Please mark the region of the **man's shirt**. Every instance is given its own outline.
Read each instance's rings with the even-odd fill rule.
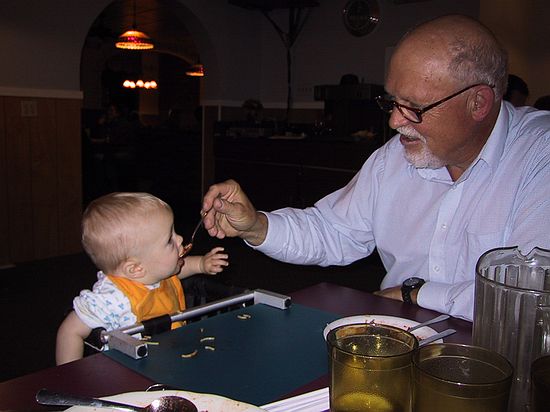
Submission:
[[[320,200],[313,207],[302,210],[289,208],[267,213],[269,224],[266,240],[257,249],[278,260],[296,264],[347,265],[370,254],[376,247],[387,272],[380,289],[401,285],[406,278],[417,276],[427,280],[418,295],[418,305],[470,320],[473,316],[475,267],[479,257],[490,248],[518,246],[525,255],[535,246],[550,249],[550,112],[525,107],[517,109],[505,101],[501,107],[495,127],[478,157],[455,183],[446,169],[417,169],[406,161],[398,135],[370,156],[356,176],[344,187]]]

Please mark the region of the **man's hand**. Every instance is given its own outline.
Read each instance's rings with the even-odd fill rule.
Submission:
[[[397,287],[393,287],[378,291],[374,292],[374,294],[380,296],[400,301],[402,302],[403,301],[402,297],[401,288],[400,286],[395,286]],[[420,289],[413,289],[410,294],[413,304],[417,304],[417,298],[418,290]]]
[[[264,241],[267,234],[267,220],[266,216],[256,210],[237,182],[229,180],[222,183],[216,184],[211,186],[205,195],[203,201],[202,213],[207,213],[203,219],[204,226],[210,235],[222,239],[225,237],[240,237],[247,241],[253,245],[259,245]]]

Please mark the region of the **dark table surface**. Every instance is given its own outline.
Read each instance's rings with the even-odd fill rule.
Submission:
[[[0,383],[0,411],[8,410],[19,411],[59,410],[59,407],[47,407],[38,405],[34,398],[37,391],[44,387],[54,391],[68,392],[81,395],[99,397],[134,391],[143,391],[154,382],[100,353],[74,362],[44,370]],[[321,283],[290,294],[293,302],[344,316],[364,314],[379,314],[396,316],[415,320],[421,322],[435,317],[438,313],[433,311],[391,300],[360,291],[327,283]],[[446,321],[430,326],[439,332],[451,327],[458,332],[444,340],[450,342],[471,344],[471,323],[458,319],[452,318]],[[293,391],[289,396],[295,395],[326,386],[328,381],[325,376]]]

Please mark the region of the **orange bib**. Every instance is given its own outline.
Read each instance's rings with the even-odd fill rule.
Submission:
[[[149,289],[144,284],[122,277],[106,275],[115,285],[130,301],[132,311],[139,322],[167,314],[171,315],[177,312],[185,309],[185,303],[182,285],[180,279],[175,275],[167,279],[161,281],[159,287],[155,289]],[[185,324],[182,322],[174,322],[171,326],[172,330]]]

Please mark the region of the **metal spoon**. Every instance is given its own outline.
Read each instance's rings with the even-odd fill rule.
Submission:
[[[419,340],[419,347],[421,347],[428,344],[444,338],[453,334],[457,331],[453,329],[448,329],[443,331],[426,338],[421,340]]]
[[[166,396],[160,397],[144,407],[125,404],[112,401],[95,398],[53,392],[46,389],[42,389],[35,394],[37,402],[44,405],[67,406],[88,406],[98,408],[109,408],[122,411],[131,412],[198,412],[197,408],[190,400],[177,396]]]
[[[446,314],[444,314],[436,317],[427,321],[423,322],[408,329],[408,332],[411,332],[420,328],[426,326],[436,323],[446,320],[450,318],[450,316]]]
[[[192,233],[190,240],[187,244],[183,246],[183,249],[180,255],[180,257],[184,257],[184,256],[188,255],[191,250],[192,249],[195,236],[198,231],[198,230],[203,223],[203,220],[207,213],[208,212],[203,212],[199,221],[195,227]]]

